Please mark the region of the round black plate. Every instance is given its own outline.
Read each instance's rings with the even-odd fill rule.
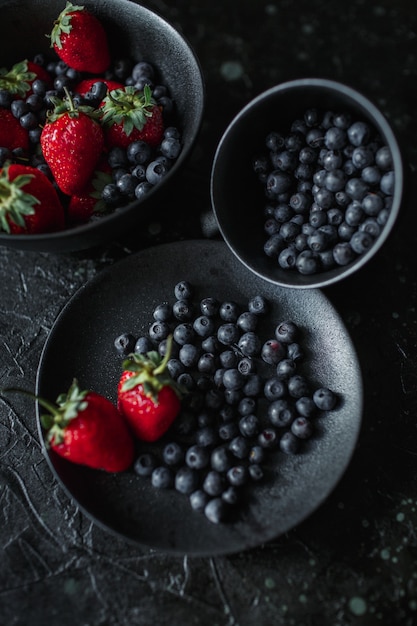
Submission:
[[[138,335],[149,326],[153,307],[160,302],[173,299],[173,287],[179,280],[186,279],[194,284],[197,297],[215,296],[219,299],[233,299],[243,304],[258,293],[265,295],[272,304],[271,330],[279,320],[291,318],[305,330],[308,372],[317,385],[329,387],[340,395],[342,400],[337,409],[317,419],[318,430],[302,454],[290,456],[277,452],[270,457],[272,480],[254,486],[247,503],[237,521],[217,525],[207,521],[201,513],[193,512],[186,497],[172,490],[155,490],[147,479],[140,478],[132,471],[112,475],[73,464],[44,449],[53,472],[84,513],[101,526],[141,545],[172,553],[202,555],[234,553],[267,542],[300,523],[322,503],[336,485],[348,465],[358,437],[362,411],[362,379],[355,350],[340,317],[326,297],[318,290],[296,290],[280,288],[264,281],[243,267],[223,242],[197,240],[163,245],[144,250],[121,261],[99,274],[76,293],[59,316],[47,340],[40,361],[36,389],[38,395],[53,400],[67,389],[75,376],[84,388],[91,388],[115,401],[117,384],[121,370],[121,361],[114,349],[114,338],[125,331]],[[44,442],[37,406],[39,434]]]

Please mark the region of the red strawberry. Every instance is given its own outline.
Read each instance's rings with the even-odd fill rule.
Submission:
[[[18,148],[22,148],[26,153],[29,149],[29,135],[27,130],[22,127],[18,119],[13,115],[9,109],[0,108],[0,146],[7,148],[12,151]]]
[[[162,141],[164,129],[164,124],[162,110],[154,101],[150,87],[146,85],[142,92],[131,86],[109,92],[103,102],[103,113],[102,122],[106,128],[106,142],[109,147],[118,146],[126,148],[132,141],[143,140],[153,147],[158,146]]]
[[[55,404],[35,396],[41,406],[47,410],[48,414],[41,416],[41,422],[46,432],[46,444],[59,455],[74,463],[111,472],[119,472],[128,469],[134,460],[134,441],[126,423],[112,402],[103,396],[93,391],[81,390],[75,379],[68,392],[59,396]],[[8,391],[21,391],[18,389],[9,389]]]
[[[88,221],[93,214],[98,214],[104,212],[107,208],[106,203],[102,200],[101,193],[105,185],[112,182],[111,170],[107,162],[100,168],[95,171],[91,180],[83,191],[72,196],[68,205],[67,212],[68,220],[72,223],[84,223]]]
[[[64,211],[55,188],[49,179],[39,170],[29,166],[17,164],[11,164],[0,171],[0,229],[11,234],[30,234],[57,231],[64,228]]]
[[[40,143],[44,157],[59,187],[65,194],[70,195],[82,192],[91,178],[104,148],[104,138],[103,131],[99,123],[95,120],[96,112],[91,107],[85,106],[76,107],[67,93],[65,100],[56,100],[54,109],[49,115],[41,134]]]
[[[106,71],[110,64],[110,56],[107,35],[101,22],[83,6],[74,5],[67,1],[65,9],[61,12],[54,24],[51,35],[51,45],[61,60],[74,69],[79,71],[100,74]]]
[[[123,371],[118,386],[118,407],[120,411],[130,425],[134,434],[141,440],[151,442],[158,440],[169,428],[179,413],[181,405],[180,400],[180,391],[173,380],[165,370],[167,362],[170,357],[170,350],[169,348],[163,360],[155,350],[146,354],[132,354],[123,362]]]
[[[48,85],[52,85],[52,79],[48,72],[40,65],[32,61],[24,60],[14,65],[9,71],[5,68],[0,69],[0,89],[5,89],[17,97],[25,98],[32,92],[31,86],[35,79],[43,80]]]

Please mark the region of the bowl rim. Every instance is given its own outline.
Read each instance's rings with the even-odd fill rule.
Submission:
[[[348,84],[332,79],[316,77],[309,77],[289,80],[273,86],[261,92],[240,109],[226,127],[215,150],[210,179],[210,193],[212,209],[221,235],[231,250],[244,265],[257,275],[269,282],[285,287],[298,289],[327,287],[344,279],[356,272],[372,259],[390,236],[400,211],[400,207],[405,193],[405,165],[401,147],[389,121],[379,108],[362,92]],[[379,235],[370,249],[347,265],[338,267],[308,276],[302,276],[277,267],[276,271],[288,273],[288,280],[281,280],[262,271],[240,254],[231,234],[226,229],[219,216],[216,181],[223,154],[231,139],[231,135],[239,126],[244,125],[246,118],[271,98],[292,90],[302,90],[307,88],[322,89],[328,92],[347,97],[351,105],[356,105],[377,129],[391,150],[395,175],[395,184],[392,204],[388,219]],[[299,282],[291,280],[291,276],[299,278]]]

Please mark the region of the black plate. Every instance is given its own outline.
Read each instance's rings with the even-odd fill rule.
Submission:
[[[255,294],[264,294],[272,303],[271,329],[274,322],[290,317],[305,329],[309,373],[319,385],[330,387],[343,398],[339,407],[318,420],[318,431],[302,454],[291,457],[278,452],[271,457],[273,480],[253,488],[248,505],[236,522],[219,525],[208,522],[201,513],[193,512],[186,497],[173,491],[154,490],[147,479],[138,478],[133,472],[111,475],[72,464],[49,451],[44,450],[53,472],[84,513],[100,525],[144,546],[180,554],[207,555],[233,553],[267,542],[300,523],[322,503],[336,485],[348,465],[358,437],[363,403],[361,372],[352,342],[338,314],[320,290],[294,290],[276,287],[254,275],[239,263],[223,242],[189,241],[153,247],[126,258],[98,275],[72,298],[59,316],[44,347],[37,376],[37,394],[52,400],[68,388],[75,375],[84,388],[90,388],[115,400],[121,364],[113,345],[114,338],[126,330],[137,335],[149,326],[153,307],[160,302],[173,298],[173,287],[179,280],[186,279],[194,284],[198,297],[213,295],[220,299],[233,299],[244,304]],[[43,442],[38,406],[38,432]]]

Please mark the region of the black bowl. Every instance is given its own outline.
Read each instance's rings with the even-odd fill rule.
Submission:
[[[158,201],[184,164],[194,145],[201,126],[204,108],[205,86],[199,62],[185,38],[162,17],[137,3],[129,0],[114,0],[107,2],[86,0],[81,3],[101,20],[108,35],[112,58],[131,57],[134,61],[147,60],[157,69],[161,83],[167,86],[175,103],[176,115],[175,121],[182,132],[182,150],[174,165],[164,179],[149,192],[145,200],[132,202],[121,209],[98,220],[57,233],[33,235],[14,235],[0,234],[0,245],[27,250],[59,252],[67,252],[85,249],[108,241],[137,224],[158,209]],[[46,35],[51,32],[53,23],[65,6],[64,0],[13,0],[4,4],[1,9],[0,34],[0,66],[9,68],[15,63],[26,58],[31,59],[36,53],[48,53],[50,42]]]
[[[378,108],[363,95],[350,87],[330,80],[309,78],[287,82],[274,87],[261,94],[245,106],[232,121],[221,138],[215,155],[211,178],[211,196],[213,209],[222,235],[231,250],[242,263],[260,277],[278,285],[296,288],[322,287],[335,283],[359,270],[376,254],[388,237],[399,214],[404,188],[404,166],[399,144],[390,125]],[[304,275],[295,270],[281,269],[276,259],[268,258],[264,251],[266,236],[264,230],[265,217],[263,209],[266,204],[264,190],[253,171],[253,158],[260,153],[265,153],[265,138],[271,130],[286,133],[294,120],[302,118],[306,110],[312,108],[350,113],[353,119],[361,119],[371,124],[391,151],[395,181],[393,200],[388,220],[370,249],[347,265],[341,265],[319,273]]]

